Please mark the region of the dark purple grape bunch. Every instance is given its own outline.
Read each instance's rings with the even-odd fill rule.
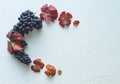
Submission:
[[[17,31],[18,32],[24,36],[24,34],[30,34],[28,33],[34,29],[32,28],[38,29],[38,30],[42,28],[43,24],[42,26],[42,21],[39,17],[35,16],[35,14],[29,10],[24,11],[26,12],[22,12],[22,13],[18,19],[20,21],[15,25],[13,26],[13,30]]]

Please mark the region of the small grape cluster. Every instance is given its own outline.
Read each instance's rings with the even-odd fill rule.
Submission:
[[[24,50],[27,45],[26,41],[23,39],[23,38],[25,34],[29,34],[29,32],[30,32],[34,29],[40,30],[41,29],[43,25],[42,26],[42,21],[39,17],[35,16],[35,14],[29,10],[24,11],[26,12],[22,12],[22,13],[18,19],[20,21],[15,25],[14,25],[12,30],[9,32],[8,31],[7,38],[9,38],[8,45],[8,52],[14,55],[15,57],[16,58],[22,62],[23,63],[28,65],[29,64],[32,62],[29,56],[27,56],[29,55],[25,53]]]
[[[27,55],[24,51],[18,51],[20,52],[15,52],[14,54],[15,58],[16,58],[25,64],[29,65],[27,64],[31,63],[31,60],[29,56],[28,57],[28,53]]]

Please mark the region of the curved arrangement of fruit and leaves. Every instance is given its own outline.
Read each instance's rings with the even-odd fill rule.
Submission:
[[[41,7],[41,12],[39,16],[39,17],[35,15],[36,14],[29,10],[27,10],[21,13],[19,17],[18,16],[18,20],[17,24],[14,25],[12,29],[8,32],[6,36],[9,40],[8,41],[8,49],[7,47],[8,52],[14,56],[16,58],[23,63],[27,65],[29,65],[32,61],[28,54],[25,53],[25,48],[27,47],[27,43],[24,39],[25,35],[26,33],[26,35],[33,31],[35,29],[40,30],[43,26],[42,21],[43,23],[43,21],[48,23],[53,22],[58,18],[59,24],[62,28],[64,28],[70,26],[73,17],[71,13],[64,11],[61,12],[59,16],[57,10],[54,6],[46,4]],[[40,72],[40,70],[44,68],[45,64],[41,61],[42,60],[38,58],[33,61],[33,66],[32,64],[31,69],[35,72]],[[46,68],[45,74],[48,76],[54,76],[56,74],[56,70],[55,66],[51,65],[52,64],[48,64],[47,63]],[[80,22],[78,21],[80,20],[74,20],[73,23],[74,26],[78,26]],[[63,72],[60,70],[58,70],[58,73],[59,75]]]

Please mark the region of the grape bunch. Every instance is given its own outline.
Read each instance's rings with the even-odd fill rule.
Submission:
[[[13,30],[18,32],[24,36],[24,34],[30,34],[28,33],[34,29],[32,28],[38,29],[38,30],[42,28],[42,20],[36,16],[35,15],[34,13],[29,10],[24,11],[26,12],[22,12],[22,13],[18,19],[20,21],[15,25],[13,26]]]
[[[42,26],[42,21],[39,17],[35,16],[35,14],[29,10],[24,11],[26,12],[22,12],[22,13],[18,19],[19,20],[17,24],[13,26],[13,29],[9,32],[8,33],[6,36],[7,36],[8,39],[9,37],[8,46],[8,51],[9,53],[14,55],[15,57],[16,58],[22,62],[23,63],[28,65],[29,64],[32,62],[29,56],[27,56],[29,55],[24,52],[26,51],[24,51],[27,46],[27,43],[23,38],[25,34],[29,34],[29,32],[33,31],[33,29],[41,30],[39,29],[41,29],[43,25]]]
[[[28,57],[28,53],[27,55],[24,51],[18,51],[20,52],[15,52],[14,54],[15,58],[16,58],[22,62],[23,63],[29,65],[27,64],[31,63],[31,60],[29,56]]]

